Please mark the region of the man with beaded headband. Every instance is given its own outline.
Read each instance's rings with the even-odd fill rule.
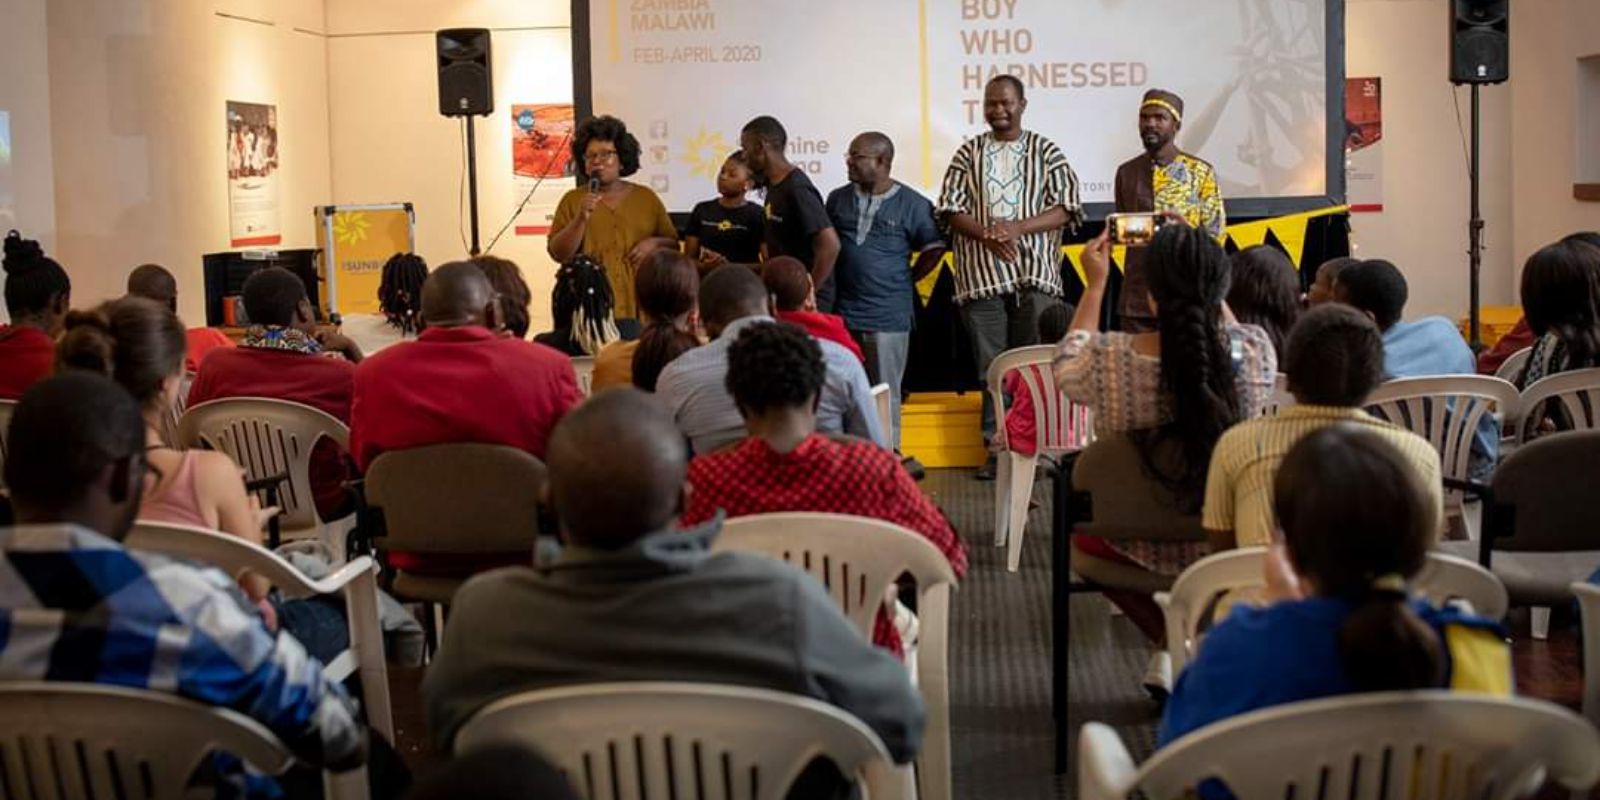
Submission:
[[[1226,224],[1223,202],[1212,165],[1197,157],[1180,151],[1174,140],[1181,129],[1184,105],[1180,96],[1166,90],[1153,89],[1144,94],[1139,113],[1139,131],[1145,153],[1120,165],[1115,177],[1115,208],[1118,213],[1156,212],[1205,230],[1220,241]],[[1149,289],[1142,248],[1130,248],[1125,259],[1125,273],[1119,306],[1123,329],[1130,332],[1155,330],[1155,313],[1149,306]]]

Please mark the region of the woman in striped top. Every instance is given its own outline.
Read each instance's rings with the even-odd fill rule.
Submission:
[[[1090,408],[1097,436],[1131,434],[1143,454],[1149,473],[1168,488],[1183,509],[1199,513],[1211,451],[1224,430],[1239,421],[1261,413],[1271,395],[1277,367],[1272,341],[1259,326],[1238,324],[1223,302],[1230,285],[1230,264],[1224,251],[1205,231],[1173,223],[1162,228],[1148,248],[1149,283],[1159,331],[1150,333],[1097,332],[1098,318],[1109,274],[1109,241],[1104,233],[1086,247],[1082,258],[1088,285],[1054,360],[1056,382],[1067,397]],[[1085,554],[1126,563],[1165,575],[1175,575],[1208,552],[1204,542],[1164,543],[1121,540],[1116,547],[1094,537],[1076,536],[1072,546]],[[1162,637],[1161,614],[1147,595],[1111,596],[1146,634],[1158,642]],[[1158,463],[1151,455],[1159,448],[1177,450],[1177,463]]]

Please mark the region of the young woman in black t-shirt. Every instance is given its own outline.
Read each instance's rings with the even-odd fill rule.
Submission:
[[[745,195],[754,188],[754,178],[740,151],[734,151],[724,163],[717,176],[718,198],[698,203],[691,212],[685,234],[685,254],[697,262],[703,272],[725,263],[757,264],[762,260],[761,247],[764,236],[764,212],[761,206],[746,200]]]

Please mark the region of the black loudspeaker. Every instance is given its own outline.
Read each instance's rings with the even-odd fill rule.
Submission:
[[[494,109],[491,72],[491,38],[489,29],[470,28],[440,30],[436,32],[436,42],[440,111],[443,116],[489,115]]]
[[[1450,81],[1456,84],[1492,84],[1506,82],[1509,76],[1509,0],[1450,0]]]

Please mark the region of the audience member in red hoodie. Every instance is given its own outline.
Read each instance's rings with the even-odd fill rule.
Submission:
[[[70,301],[70,281],[64,269],[55,261],[45,256],[38,242],[24,239],[15,231],[10,231],[4,242],[3,268],[6,275],[4,300],[12,323],[0,326],[0,399],[16,400],[34,383],[53,373],[56,337],[61,332]]]
[[[149,299],[166,307],[176,314],[178,290],[177,281],[170,271],[157,264],[148,263],[135,268],[130,274],[127,281],[127,295]],[[186,329],[187,350],[185,360],[185,371],[191,373],[197,372],[199,364],[212,349],[234,347],[233,341],[219,329],[206,327],[191,327]]]
[[[298,277],[287,270],[275,267],[258,270],[247,279],[241,291],[246,313],[252,323],[238,347],[214,349],[201,362],[187,400],[190,407],[212,400],[237,397],[262,397],[296,402],[316,408],[349,425],[355,364],[361,360],[361,351],[350,339],[335,333],[317,331],[313,310],[306,288]],[[341,449],[329,439],[320,439],[313,449],[309,471],[318,510],[324,519],[338,518],[347,498],[342,483],[350,477]]]
[[[767,260],[761,267],[763,281],[773,298],[776,318],[799,326],[816,338],[832,341],[844,347],[864,363],[865,359],[862,349],[850,334],[842,317],[817,311],[814,288],[808,271],[803,263],[793,257],[781,256]]]

